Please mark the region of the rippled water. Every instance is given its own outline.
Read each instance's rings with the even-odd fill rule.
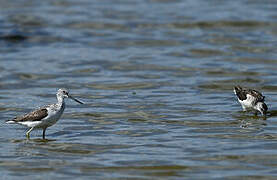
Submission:
[[[1,176],[7,179],[49,179],[56,178],[63,179],[74,178],[87,179],[186,179],[275,179],[277,160],[277,125],[276,121],[277,109],[277,84],[276,78],[277,52],[276,48],[277,32],[276,12],[277,4],[274,0],[262,1],[240,0],[236,1],[174,0],[132,0],[75,1],[71,0],[51,1],[31,1],[0,1],[0,114],[1,122],[0,139],[1,155],[0,164]],[[18,125],[5,124],[5,120],[9,119],[43,105],[55,102],[55,92],[62,87],[68,88],[74,96],[87,104],[81,105],[69,100],[63,117],[57,124],[47,129],[46,136],[48,140],[41,140],[41,130],[32,131],[30,141],[25,138],[26,128]],[[270,109],[270,114],[266,121],[249,113],[243,113],[233,93],[232,87],[238,84],[263,91]]]

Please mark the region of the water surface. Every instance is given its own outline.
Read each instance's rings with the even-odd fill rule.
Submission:
[[[276,52],[277,31],[276,12],[277,5],[275,1],[266,2],[241,0],[234,1],[174,0],[128,1],[124,0],[78,1],[62,0],[64,1],[48,1],[0,2],[0,116],[1,120],[0,141],[0,168],[2,177],[9,179],[66,179],[70,178],[87,179],[189,179],[275,179],[277,156],[277,128],[276,117],[277,113]],[[68,88],[75,97],[84,101],[85,105],[77,104],[73,101],[67,100],[67,107],[63,116],[57,124],[47,129],[46,136],[48,140],[41,140],[41,130],[32,131],[30,140],[25,138],[26,128],[18,125],[7,125],[4,121],[39,107],[56,101],[55,96],[57,89],[63,87]],[[237,84],[254,88],[263,92],[271,112],[266,120],[249,113],[243,113],[233,93],[232,87]]]

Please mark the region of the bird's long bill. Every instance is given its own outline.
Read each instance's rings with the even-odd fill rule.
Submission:
[[[81,104],[85,104],[84,103],[73,97],[72,96],[68,96],[68,97],[77,102]]]

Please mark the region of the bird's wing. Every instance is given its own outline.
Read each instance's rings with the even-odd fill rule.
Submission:
[[[247,95],[250,95],[254,97],[256,103],[257,102],[264,102],[265,97],[258,91],[251,89],[242,88],[239,86],[238,86],[234,87],[234,89],[235,93],[240,100],[242,100],[242,101],[247,99]]]
[[[264,96],[258,91],[249,89],[248,92],[248,93],[254,97],[255,97],[257,103],[258,102],[264,102],[265,96]]]
[[[39,121],[44,118],[48,115],[47,110],[46,108],[42,108],[38,109],[29,113],[26,114],[22,116],[15,117],[12,121],[17,122],[32,121]]]

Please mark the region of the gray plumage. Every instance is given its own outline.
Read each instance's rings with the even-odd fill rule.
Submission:
[[[60,118],[63,113],[65,106],[64,98],[70,98],[77,102],[81,104],[83,104],[82,102],[76,99],[69,95],[68,91],[65,89],[59,89],[56,95],[57,97],[58,102],[33,111],[22,116],[18,116],[11,120],[5,121],[10,124],[13,123],[24,125],[31,128],[27,131],[26,135],[29,139],[29,135],[31,131],[35,128],[39,128],[43,129],[43,139],[45,139],[45,132],[47,128],[55,124]]]
[[[10,120],[6,122],[11,123],[10,121],[11,121],[15,123],[27,121],[40,121],[48,115],[47,110],[46,108],[40,108],[40,109],[33,111],[22,116],[18,116],[11,120]]]

